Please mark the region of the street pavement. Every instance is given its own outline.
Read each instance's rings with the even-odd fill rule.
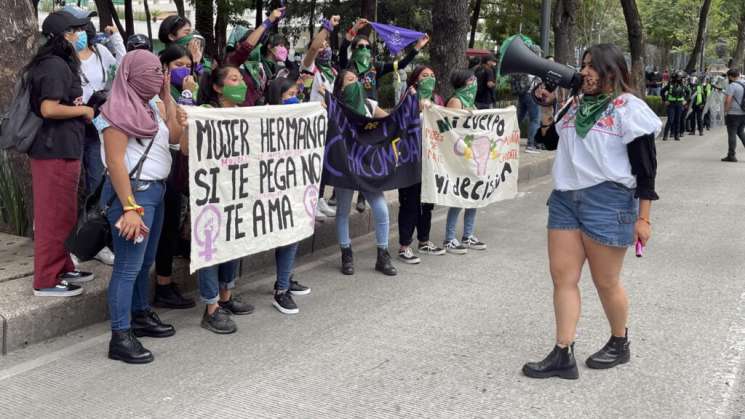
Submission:
[[[518,198],[478,212],[477,234],[490,248],[462,256],[424,257],[421,266],[397,265],[401,274],[391,279],[375,272],[373,240],[369,235],[354,241],[357,275],[348,278],[338,273],[338,251],[333,248],[298,261],[295,278],[313,289],[312,295],[296,298],[301,314],[284,317],[271,306],[272,269],[244,274],[240,295],[258,307],[252,316],[235,317],[240,330],[235,335],[217,336],[199,327],[202,308],[164,312],[161,317],[175,324],[178,334],[165,340],[142,339],[157,357],[152,365],[134,366],[107,360],[108,324],[102,323],[51,341],[33,345],[0,358],[0,418],[73,417],[201,418],[208,417],[270,418],[342,418],[431,417],[453,418],[616,417],[664,418],[729,417],[745,414],[744,356],[745,344],[745,163],[720,163],[726,149],[725,130],[717,129],[704,136],[686,136],[682,142],[658,142],[659,173],[657,187],[662,199],[652,206],[653,238],[643,259],[629,253],[623,275],[631,300],[630,336],[633,362],[605,372],[586,369],[583,360],[606,342],[609,330],[587,269],[582,279],[583,307],[576,343],[580,380],[530,380],[519,373],[524,362],[542,358],[553,347],[554,324],[546,250],[546,201],[551,189],[550,177],[526,185]],[[433,240],[443,239],[444,212],[438,212],[432,230]]]

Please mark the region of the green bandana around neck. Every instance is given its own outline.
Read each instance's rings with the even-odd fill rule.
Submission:
[[[578,136],[582,138],[585,138],[587,134],[601,117],[604,112],[613,98],[613,95],[603,94],[597,95],[585,95],[581,98],[578,110],[575,116],[576,131]]]
[[[189,34],[175,41],[176,44],[186,47],[189,43],[194,37],[194,35],[193,34]]]
[[[419,95],[420,99],[432,100],[432,98],[434,89],[436,85],[436,77],[428,77],[419,81],[417,87],[417,91]]]
[[[366,116],[366,107],[365,105],[367,96],[361,83],[358,81],[347,86],[343,91],[343,102],[357,113],[363,116]]]
[[[474,109],[475,105],[475,100],[477,89],[477,83],[471,83],[459,89],[454,92],[454,96],[460,100],[464,109]]]
[[[370,70],[371,56],[371,51],[368,49],[358,49],[360,48],[354,50],[351,58],[353,62],[358,73],[361,75],[365,73]]]

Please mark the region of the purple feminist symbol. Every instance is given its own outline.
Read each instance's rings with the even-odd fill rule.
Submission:
[[[313,227],[315,224],[315,217],[317,209],[319,190],[316,185],[307,185],[304,195],[304,204],[306,212],[311,219],[310,223]]]
[[[216,205],[208,205],[200,212],[196,219],[193,230],[194,240],[201,249],[198,254],[205,262],[211,261],[217,250],[215,245],[221,226],[221,214]]]

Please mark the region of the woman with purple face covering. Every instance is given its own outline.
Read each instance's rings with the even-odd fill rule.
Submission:
[[[112,332],[108,357],[130,363],[147,363],[153,361],[153,354],[142,346],[137,336],[166,337],[175,334],[173,326],[162,323],[149,306],[149,270],[155,257],[163,219],[163,195],[171,164],[169,145],[177,143],[183,130],[176,120],[176,104],[170,96],[170,75],[164,72],[158,57],[146,50],[135,50],[125,56],[120,66],[108,101],[102,108],[101,114],[94,122],[103,139],[102,158],[109,171],[102,194],[102,205],[111,204],[107,211],[107,217],[112,229],[113,245],[116,257],[109,287],[108,298]]]

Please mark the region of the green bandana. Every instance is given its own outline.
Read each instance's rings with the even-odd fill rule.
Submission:
[[[420,99],[424,99],[429,100],[432,98],[434,89],[436,84],[436,77],[428,77],[419,81],[418,84],[417,89]]]
[[[248,28],[240,25],[236,25],[231,33],[230,37],[228,39],[227,43],[227,47],[234,48],[239,42],[248,32]]]
[[[335,75],[332,67],[330,66],[322,65],[318,65],[318,67],[321,71],[325,79],[329,84],[333,85],[335,81]]]
[[[343,102],[357,113],[363,116],[366,116],[366,107],[365,105],[367,96],[361,83],[356,81],[355,83],[348,85],[343,91]]]
[[[371,51],[368,49],[355,49],[353,53],[351,58],[357,70],[358,74],[362,75],[367,72],[370,68],[371,56]]]
[[[225,85],[223,88],[223,97],[228,100],[237,105],[242,104],[245,100],[247,92],[247,86],[244,81],[237,85]]]
[[[584,95],[581,100],[575,117],[576,131],[579,137],[584,138],[587,134],[600,118],[607,108],[613,98],[611,95],[602,94],[598,95]]]
[[[454,97],[458,98],[461,102],[464,109],[474,109],[475,105],[475,98],[477,90],[477,83],[471,83],[459,89],[454,92]]]
[[[186,47],[189,43],[194,37],[194,35],[190,34],[189,34],[175,41],[175,43],[180,45]]]

